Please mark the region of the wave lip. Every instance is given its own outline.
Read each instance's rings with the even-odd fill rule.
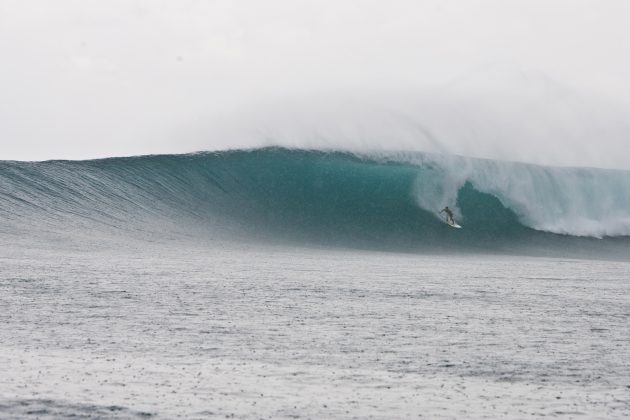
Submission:
[[[219,235],[300,241],[358,247],[412,249],[425,247],[433,249],[473,248],[494,250],[520,246],[561,245],[572,238],[606,238],[630,236],[630,172],[581,168],[561,168],[424,153],[401,153],[373,154],[276,148],[257,149],[183,155],[146,156],[85,161],[53,161],[36,163],[0,162],[0,229],[5,232],[53,231],[82,233],[105,230],[128,233],[149,232],[158,238],[167,232],[186,231],[186,234],[214,238]],[[446,205],[454,208],[456,218],[465,228],[455,231],[440,221],[437,212]]]

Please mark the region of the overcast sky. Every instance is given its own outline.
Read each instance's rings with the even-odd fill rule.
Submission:
[[[630,143],[624,110],[630,102],[630,1],[620,0],[446,0],[330,1],[282,0],[250,1],[228,0],[0,0],[0,159],[81,158],[218,149],[273,143],[274,133],[284,132],[284,142],[297,146],[312,146],[312,126],[322,125],[327,147],[343,147],[348,143],[347,125],[366,119],[361,136],[370,148],[426,148],[427,138],[414,143],[418,131],[384,138],[396,123],[391,119],[376,125],[377,112],[358,110],[382,102],[414,121],[433,132],[433,142],[443,142],[474,155],[475,139],[444,127],[458,123],[456,114],[451,122],[445,111],[452,108],[466,115],[459,124],[480,127],[475,97],[484,96],[484,121],[492,120],[492,112],[504,112],[500,97],[516,103],[510,115],[500,120],[496,131],[484,123],[483,133],[496,132],[494,143],[479,146],[490,158],[501,141],[503,150],[517,150],[524,159],[537,160],[526,144],[530,134],[536,147],[555,139],[555,149],[565,150],[572,140],[601,132],[598,142],[611,145],[605,153],[593,145],[581,147],[566,163],[622,167],[619,153]],[[296,120],[299,109],[310,115],[309,132],[283,131],[283,120]],[[330,129],[341,120],[316,116],[341,103],[348,116],[344,130]],[[529,127],[512,123],[542,102],[554,108],[535,117]],[[226,126],[239,126],[239,119],[252,130],[232,136]],[[592,124],[583,118],[591,103],[600,114]],[[570,133],[575,119],[580,119],[580,133]],[[300,104],[316,102],[318,111]],[[511,126],[521,134],[510,137]],[[273,119],[263,116],[273,108]]]

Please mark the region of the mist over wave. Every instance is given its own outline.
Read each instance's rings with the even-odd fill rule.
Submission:
[[[324,90],[317,94],[291,95],[265,101],[253,101],[235,111],[210,120],[206,130],[192,123],[180,128],[171,135],[185,137],[205,150],[215,141],[224,148],[279,146],[288,148],[345,150],[355,152],[400,150],[460,155],[470,157],[515,161],[551,166],[581,166],[614,169],[630,169],[630,164],[625,157],[630,143],[630,115],[627,104],[597,94],[576,89],[535,70],[496,65],[478,69],[444,84],[427,87],[372,88]]]
[[[630,171],[545,167],[516,163],[412,152],[394,152],[374,154],[275,148],[178,155],[147,156],[86,161],[0,162],[0,230],[6,234],[35,238],[46,232],[64,236],[139,235],[161,241],[178,234],[213,242],[221,239],[271,241],[365,248],[409,250],[418,249],[444,250],[515,251],[525,248],[563,249],[568,245],[596,248],[613,239],[614,244],[627,244],[622,237],[630,235]],[[463,229],[455,230],[443,223],[437,213],[445,205],[452,206]]]

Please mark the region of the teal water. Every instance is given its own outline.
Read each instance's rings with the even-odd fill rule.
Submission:
[[[0,162],[0,229],[7,233],[22,235],[44,231],[65,236],[106,231],[120,235],[145,233],[155,236],[180,233],[210,241],[218,237],[311,245],[404,251],[428,250],[449,252],[458,250],[520,253],[561,252],[574,257],[595,254],[617,257],[627,255],[630,230],[630,172],[592,169],[552,168],[524,164],[415,153],[395,153],[375,155],[269,148],[262,149],[181,155],[147,156],[86,161]],[[455,209],[457,220],[465,229],[454,230],[442,223],[436,213],[446,205]]]

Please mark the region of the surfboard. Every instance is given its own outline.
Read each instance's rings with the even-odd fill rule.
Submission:
[[[451,223],[446,222],[446,224],[447,224],[452,227],[455,228],[460,229],[463,227],[455,222]]]
[[[447,218],[438,213],[440,216],[440,220],[441,220],[446,224],[454,228],[460,229],[463,227],[454,221],[451,224],[447,219]]]

